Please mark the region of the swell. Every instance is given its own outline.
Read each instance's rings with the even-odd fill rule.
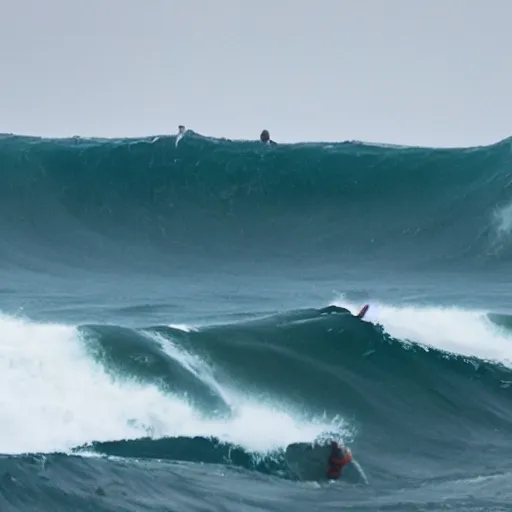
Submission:
[[[119,268],[123,263],[134,265],[151,262],[153,268],[172,268],[182,264],[184,254],[194,261],[226,262],[289,261],[360,265],[375,264],[396,268],[424,266],[433,270],[466,263],[489,268],[510,262],[509,240],[498,240],[496,213],[505,211],[510,199],[510,139],[488,147],[452,149],[385,147],[360,143],[282,145],[269,148],[258,143],[210,139],[190,132],[176,146],[174,137],[130,140],[55,140],[3,136],[0,140],[0,182],[1,226],[7,238],[0,255],[6,263],[37,266],[37,259],[91,267]]]
[[[324,431],[323,436],[345,437],[364,470],[379,481],[417,482],[433,476],[480,476],[500,470],[505,462],[503,455],[510,452],[509,434],[512,423],[511,370],[502,364],[448,353],[391,338],[380,326],[361,321],[349,315],[323,315],[317,310],[303,310],[237,324],[207,327],[190,331],[161,326],[144,329],[147,334],[168,340],[209,368],[209,382],[216,382],[219,390],[233,386],[262,403],[281,401],[308,418],[322,418],[333,425],[331,433]],[[238,465],[245,468],[290,478],[283,456],[285,445],[271,452],[248,449],[244,444],[221,438],[218,434],[154,438],[150,438],[96,443],[76,448],[125,457],[144,457]],[[161,363],[148,363],[148,353],[167,362],[167,356],[156,351],[150,342],[139,343],[136,353],[131,346],[119,359],[130,359],[130,368],[122,364],[113,365],[111,357],[104,361],[111,371],[129,373],[138,377]],[[92,337],[104,347],[114,344],[124,346],[110,336],[111,331],[97,326]],[[189,398],[199,404],[208,402],[211,391],[187,386]],[[342,434],[333,427],[340,416],[349,424],[351,434]],[[228,402],[223,417],[229,417],[234,411]],[[90,344],[91,329],[84,325],[83,329]],[[479,467],[473,465],[475,453],[479,454]],[[211,415],[211,408],[203,407],[206,418]],[[256,433],[259,425],[253,424],[249,427]]]

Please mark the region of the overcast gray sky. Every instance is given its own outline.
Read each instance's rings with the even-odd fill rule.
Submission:
[[[203,134],[233,138],[257,138],[262,128],[268,128],[276,141],[350,140],[443,146],[487,144],[512,135],[512,0],[258,0],[0,0],[0,131],[49,136],[132,136],[174,133],[180,123]]]

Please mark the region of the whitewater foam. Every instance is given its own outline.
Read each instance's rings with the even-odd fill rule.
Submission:
[[[455,307],[447,308],[431,306],[395,306],[382,303],[372,303],[369,311],[365,318],[368,321],[381,324],[389,335],[403,341],[414,342],[426,347],[431,347],[455,354],[475,357],[485,360],[489,360],[512,366],[512,336],[503,329],[490,321],[486,312],[466,310]],[[358,305],[340,299],[336,304],[354,311],[358,310]]]
[[[239,391],[222,389],[233,401],[233,414],[228,418],[204,419],[199,412],[182,400],[161,391],[156,386],[131,379],[113,377],[98,363],[91,358],[75,327],[55,324],[39,324],[22,319],[0,316],[0,444],[0,453],[11,454],[17,453],[66,451],[89,442],[140,438],[149,435],[156,438],[167,436],[213,437],[258,452],[269,452],[295,442],[309,442],[326,433],[336,432],[343,438],[344,421],[308,418],[306,412],[289,410],[285,404],[264,402],[244,395]],[[196,371],[202,371],[195,361],[190,361]]]
[[[211,389],[213,389],[228,405],[233,405],[233,399],[215,379],[210,367],[196,355],[192,354],[158,333],[150,332],[145,332],[147,336],[153,339],[161,346],[165,353],[175,360],[179,362],[183,367]]]

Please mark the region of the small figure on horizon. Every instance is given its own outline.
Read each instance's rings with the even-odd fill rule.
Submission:
[[[176,137],[176,141],[175,144],[177,148],[178,143],[183,137],[185,135],[186,129],[184,125],[179,125],[178,128],[178,133]]]
[[[270,139],[270,135],[268,130],[265,129],[261,132],[260,137],[260,141],[266,144],[273,144],[273,145],[277,144],[277,143]]]

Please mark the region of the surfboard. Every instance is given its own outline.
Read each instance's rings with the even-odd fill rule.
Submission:
[[[357,315],[356,316],[361,319],[363,319],[367,312],[369,308],[369,304],[365,304],[361,309]]]
[[[327,481],[327,462],[331,452],[330,444],[302,443],[294,443],[287,446],[285,453],[285,460],[290,470],[297,479],[304,481]],[[355,484],[367,484],[368,482],[364,473],[360,465],[354,460],[343,468],[340,480]]]

